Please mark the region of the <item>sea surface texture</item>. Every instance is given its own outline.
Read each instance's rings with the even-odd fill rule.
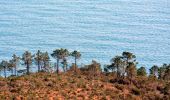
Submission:
[[[170,0],[0,0],[0,59],[10,59],[13,53],[21,56],[25,50],[29,50],[34,53],[39,49],[43,51],[47,51],[50,53],[57,48],[66,48],[71,51],[75,49],[82,52],[82,58],[78,63],[90,63],[92,59],[96,60],[103,64],[107,64],[110,63],[110,59],[116,55],[120,55],[124,51],[128,51],[132,52],[137,56],[138,66],[145,66],[148,68],[155,64],[160,65],[163,63],[170,63]]]

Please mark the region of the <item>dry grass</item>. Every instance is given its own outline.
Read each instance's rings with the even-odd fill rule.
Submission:
[[[166,100],[170,99],[170,89],[169,85],[170,85],[167,81],[167,83],[157,80],[153,80],[143,77],[137,78],[133,80],[132,84],[129,84],[129,83],[127,79],[121,80],[111,81],[111,79],[114,79],[113,75],[109,75],[107,76],[103,74],[102,74],[98,77],[89,77],[88,75],[84,74],[75,74],[71,72],[65,73],[60,73],[59,75],[55,74],[51,74],[43,72],[39,73],[37,73],[29,75],[25,75],[17,77],[10,77],[6,79],[2,78],[0,78],[0,100],[40,100],[38,99],[47,100],[123,100],[121,99],[130,100],[158,100],[162,99]]]

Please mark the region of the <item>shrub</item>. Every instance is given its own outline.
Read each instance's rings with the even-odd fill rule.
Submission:
[[[166,84],[165,88],[164,89],[164,94],[166,95],[170,95],[170,84]]]
[[[125,85],[129,85],[130,84],[129,80],[125,79],[114,79],[109,81],[112,83],[116,83]]]
[[[140,90],[139,89],[134,87],[133,89],[132,87],[132,92],[133,94],[138,96],[139,94],[140,96]]]
[[[124,89],[124,85],[120,84],[116,84],[115,87],[120,90],[123,90]]]

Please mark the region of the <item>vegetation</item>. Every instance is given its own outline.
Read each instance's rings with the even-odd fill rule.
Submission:
[[[75,66],[77,66],[77,59],[80,59],[81,55],[80,52],[79,52],[75,50],[76,51],[71,52],[71,56],[73,56],[75,60]]]
[[[60,48],[62,49],[58,49],[54,50],[52,54],[50,55],[57,60],[57,67],[56,72],[59,73],[59,64],[60,60],[62,60],[67,59],[65,58],[69,56],[69,51],[66,49]]]
[[[56,61],[56,64],[51,64],[50,59],[50,55],[46,52],[41,52],[39,49],[36,54],[32,54],[31,52],[27,51],[20,57],[14,54],[11,60],[7,61],[3,60],[0,64],[0,69],[3,73],[2,77],[5,77],[0,79],[0,100],[8,100],[15,99],[13,100],[30,99],[76,99],[108,100],[120,100],[124,99],[131,100],[170,100],[170,64],[164,64],[160,66],[155,65],[149,69],[149,73],[148,75],[145,67],[137,68],[136,56],[130,52],[124,52],[120,55],[113,57],[110,61],[111,63],[103,67],[98,61],[92,60],[92,64],[81,66],[81,67],[77,64],[77,60],[81,58],[81,53],[77,51],[70,52],[66,49],[55,49],[51,55]],[[26,74],[19,75],[17,74],[25,70],[19,69],[19,65],[25,65]],[[68,61],[70,57],[74,57],[74,63]],[[29,69],[34,68],[35,74]],[[32,67],[32,65],[36,66],[37,67]],[[53,65],[55,69],[52,69]]]
[[[35,58],[35,63],[36,63],[38,67],[38,71],[39,73],[41,69],[42,57],[42,53],[39,49],[35,55],[34,60]]]
[[[145,67],[140,67],[137,71],[137,75],[139,76],[143,76],[146,77],[147,75]]]
[[[30,74],[30,66],[32,63],[33,57],[31,53],[32,52],[26,51],[25,52],[22,56],[22,59],[23,61],[26,66],[27,71],[27,75]]]

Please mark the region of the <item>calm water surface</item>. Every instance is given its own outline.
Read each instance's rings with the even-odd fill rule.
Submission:
[[[110,58],[124,51],[128,51],[133,52],[136,54],[139,66],[144,65],[148,67],[154,64],[170,63],[170,0],[0,0],[0,59],[10,59],[11,55],[14,53],[21,55],[25,49],[34,52],[39,49],[46,51],[53,52],[51,51],[57,48],[66,48],[70,50],[79,50],[82,52],[82,56],[81,63],[90,63],[91,59],[96,59],[103,64],[109,63]]]

